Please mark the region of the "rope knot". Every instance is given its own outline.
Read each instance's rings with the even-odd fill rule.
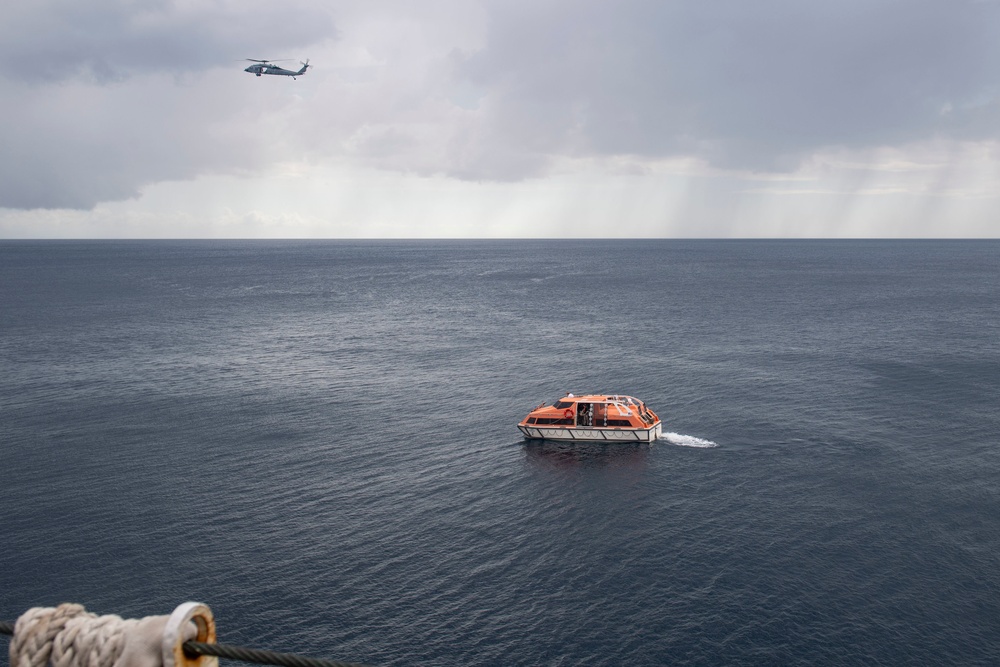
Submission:
[[[66,603],[53,608],[36,607],[28,610],[16,621],[9,653],[11,667],[185,667],[189,665],[201,667],[217,667],[217,659],[209,657],[187,658],[181,648],[184,642],[196,638],[215,641],[214,621],[208,607],[194,603],[184,603],[171,616],[152,616],[137,620],[111,615],[100,616],[86,611],[82,605]]]

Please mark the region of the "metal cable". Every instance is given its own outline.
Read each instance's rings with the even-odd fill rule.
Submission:
[[[275,665],[282,667],[364,667],[356,663],[351,663],[306,657],[293,654],[219,644],[214,644],[191,641],[183,643],[184,652],[193,657],[205,655],[251,663]],[[14,624],[0,621],[0,634],[14,635]]]
[[[209,655],[234,660],[264,664],[277,665],[283,667],[363,667],[358,664],[304,657],[293,654],[282,653],[266,650],[254,649],[218,644],[213,644],[190,641],[183,643],[184,652],[192,656]]]

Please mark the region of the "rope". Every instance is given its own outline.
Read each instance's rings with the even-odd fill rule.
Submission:
[[[16,621],[10,649],[10,667],[44,667],[49,664],[59,667],[112,666],[124,651],[126,635],[139,621],[126,621],[117,616],[99,616],[87,612],[81,604],[63,604],[55,608],[31,608]]]
[[[77,604],[63,604],[56,608],[33,608],[21,616],[16,623],[0,621],[0,634],[13,636],[10,648],[10,667],[111,667],[122,654],[127,633],[141,622],[136,620],[124,620],[117,616],[96,616]],[[182,644],[184,651],[189,657],[210,656],[245,662],[283,667],[364,667],[360,664],[305,657],[294,654],[220,644],[206,643],[188,640]]]

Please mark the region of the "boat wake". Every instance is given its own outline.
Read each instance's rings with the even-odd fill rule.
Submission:
[[[718,444],[712,441],[692,436],[670,432],[661,434],[658,439],[669,443],[678,446],[700,448],[711,448],[718,447]]]

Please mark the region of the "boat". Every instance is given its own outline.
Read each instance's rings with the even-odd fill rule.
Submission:
[[[577,396],[568,393],[550,405],[542,404],[536,407],[518,424],[518,428],[527,440],[548,440],[602,442],[652,442],[662,433],[661,419],[639,399],[625,395],[590,394]]]

